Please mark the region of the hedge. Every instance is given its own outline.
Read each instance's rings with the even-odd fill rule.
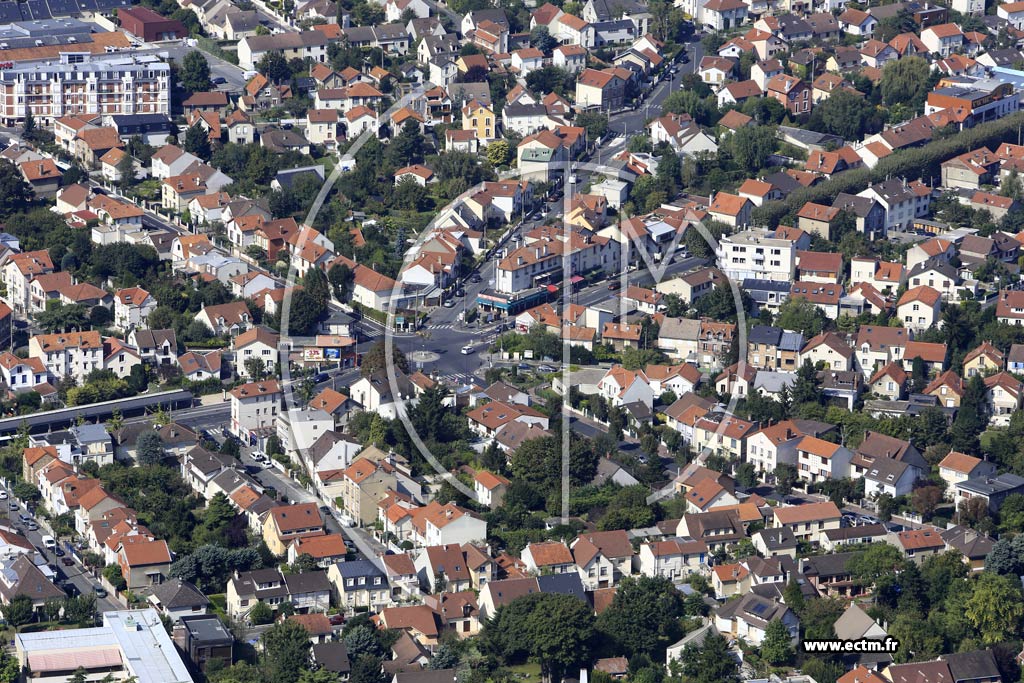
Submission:
[[[983,146],[992,149],[1004,142],[1017,142],[1024,124],[1024,110],[995,121],[981,124],[946,138],[933,141],[923,146],[898,151],[880,161],[873,169],[861,168],[843,172],[815,186],[797,190],[784,200],[769,203],[755,209],[752,216],[752,223],[774,228],[786,214],[797,212],[807,202],[830,204],[839,193],[855,194],[865,189],[871,184],[895,177],[901,177],[911,180],[923,179],[928,180],[941,176],[941,162]]]

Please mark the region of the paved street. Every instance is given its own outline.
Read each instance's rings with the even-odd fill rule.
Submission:
[[[224,78],[227,82],[218,88],[233,92],[242,90],[246,82],[243,69],[212,54],[202,51],[210,67],[211,78]],[[186,53],[201,50],[197,47],[191,47],[179,42],[156,45],[137,52],[141,54],[159,54],[175,60],[180,65]]]
[[[6,491],[9,495],[7,500],[0,501],[7,513],[6,524],[24,535],[29,542],[39,550],[41,556],[45,559],[56,574],[55,581],[66,578],[77,590],[80,594],[94,594],[94,587],[100,584],[71,553],[66,553],[65,558],[72,558],[73,562],[72,566],[65,566],[52,550],[43,550],[42,536],[48,533],[42,528],[32,530],[28,529],[20,517],[21,514],[30,514],[26,507]],[[96,605],[99,612],[123,609],[124,605],[109,596],[101,598],[97,596]]]

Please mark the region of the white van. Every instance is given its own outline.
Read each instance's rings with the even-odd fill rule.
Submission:
[[[54,549],[56,546],[56,541],[52,536],[48,535],[43,535],[41,538],[42,543],[44,548],[49,549]]]

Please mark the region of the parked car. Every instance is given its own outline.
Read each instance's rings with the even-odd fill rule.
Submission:
[[[8,505],[8,509],[11,511],[16,511],[19,509],[17,504],[11,501]]]
[[[333,626],[341,625],[345,623],[345,618],[343,614],[334,614],[329,616],[329,623]]]
[[[318,384],[324,382],[328,381],[330,378],[330,374],[323,372],[314,375],[314,382]]]
[[[65,551],[58,546],[58,547],[54,548],[54,552],[55,556],[59,558],[63,558],[66,554]]]
[[[222,85],[226,83],[227,82],[225,78],[223,77],[216,77],[212,79],[212,83],[216,85]]]
[[[108,594],[105,588],[99,585],[94,585],[93,590],[94,594],[99,598],[105,598]]]
[[[41,537],[41,541],[44,548],[48,549],[52,549],[56,547],[56,541],[53,536],[49,535],[44,535]]]
[[[66,566],[67,567],[74,566],[74,560],[70,557],[62,557],[61,560],[62,565]]]
[[[456,303],[454,299],[448,299],[442,304],[446,308],[451,308],[455,307]]]
[[[617,280],[610,283],[609,284],[607,288],[612,291],[619,290],[621,286],[621,283]]]

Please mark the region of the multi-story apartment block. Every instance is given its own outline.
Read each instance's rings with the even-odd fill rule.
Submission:
[[[514,250],[498,263],[495,288],[501,293],[516,293],[552,281],[558,281],[567,266],[571,276],[593,270],[601,270],[607,273],[620,272],[621,246],[609,238],[597,236],[585,236],[573,233],[568,240],[545,238]],[[567,257],[568,263],[562,263]]]
[[[231,432],[249,444],[254,439],[276,433],[276,420],[282,394],[279,384],[274,380],[259,382],[253,382],[236,387],[230,392],[231,402]]]
[[[40,360],[45,366],[49,373],[57,378],[74,377],[80,384],[90,372],[103,368],[104,356],[104,348],[99,332],[94,331],[36,335],[29,340],[29,356]]]
[[[54,267],[47,250],[40,250],[12,255],[3,268],[2,275],[6,293],[4,300],[13,310],[17,314],[26,315],[29,311],[30,287],[32,281],[40,275],[54,272]]]
[[[793,281],[795,272],[795,258],[796,250],[791,240],[773,237],[773,231],[758,229],[751,229],[724,237],[720,240],[718,257],[720,268],[727,277],[738,281],[749,278],[774,281]]]
[[[70,51],[61,54],[59,60],[16,65],[0,72],[0,88],[4,96],[0,99],[0,118],[5,126],[13,126],[24,120],[29,112],[41,125],[52,125],[53,121],[65,115],[84,114],[170,114],[170,66],[151,55],[91,55],[87,53]]]

